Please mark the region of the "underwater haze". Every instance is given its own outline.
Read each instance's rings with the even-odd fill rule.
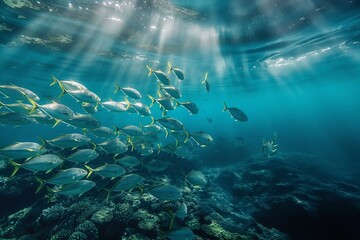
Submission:
[[[59,1],[1,0],[0,8],[0,239],[276,239],[358,239],[357,229],[360,222],[360,21],[360,1],[354,0],[197,0]],[[49,103],[58,103],[72,110],[69,118],[44,108]],[[56,183],[51,181],[61,172],[69,172],[79,170],[87,172],[79,180],[68,176]],[[90,155],[83,155],[78,162],[70,160],[70,156],[81,149],[92,149],[99,157],[90,160]],[[39,143],[39,148],[14,149],[10,155],[6,147],[21,142]],[[48,154],[62,162],[57,163],[48,156],[39,165],[28,167],[34,159]],[[84,126],[72,119],[81,114],[93,119]],[[81,133],[81,141],[72,135],[65,146],[55,138]],[[97,136],[95,128],[105,126],[112,132],[107,136]],[[151,114],[145,114],[135,107],[140,103],[150,108]],[[115,111],[105,102],[118,102],[124,110]],[[33,113],[41,113],[49,120],[46,124],[38,120]],[[167,90],[167,86],[182,93],[179,99]],[[68,80],[82,84],[83,88],[66,86]],[[122,88],[128,88],[141,94],[141,98],[135,97]],[[137,161],[119,161],[125,156],[134,156]],[[98,98],[85,99],[81,94],[95,94]],[[90,104],[93,112],[84,110],[83,104]],[[199,110],[186,108],[188,101]],[[39,99],[30,96],[25,90],[31,90]],[[137,178],[122,186],[135,173]],[[108,141],[118,144],[116,148],[109,147]],[[161,77],[169,79],[169,85],[163,82]],[[174,118],[181,126],[169,121]],[[159,127],[158,133],[149,128]]]

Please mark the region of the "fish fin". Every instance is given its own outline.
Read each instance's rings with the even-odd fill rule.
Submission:
[[[115,93],[119,92],[121,89],[119,85],[115,82],[116,83],[114,83],[116,88],[114,92]]]
[[[36,180],[40,183],[39,187],[36,189],[35,193],[37,193],[45,186],[46,182],[46,181],[36,176],[35,175]]]
[[[32,114],[38,107],[39,106],[33,99],[29,98],[28,97],[28,101],[33,105],[33,107],[29,112],[29,114]]]
[[[42,142],[41,148],[42,147],[43,149],[48,142],[47,140],[39,136],[36,137]]]
[[[168,62],[168,68],[169,66],[168,74],[171,72],[172,68],[172,66],[170,62]]]
[[[168,130],[165,128],[164,127],[165,133],[165,137],[167,138],[169,134]]]
[[[111,192],[112,192],[111,189],[107,189],[105,188],[103,189],[107,192],[106,199],[105,201],[108,202]]]
[[[161,153],[162,149],[160,144],[159,143],[155,146],[157,146],[158,150],[157,154],[159,155]]]
[[[4,105],[5,106],[3,102],[0,101],[0,107],[1,109]]]
[[[152,120],[150,124],[151,124],[151,125],[155,123],[156,120],[155,119],[153,116],[150,116]]]
[[[207,81],[208,76],[208,72],[206,72],[204,80],[203,79],[202,84],[206,83]]]
[[[155,102],[155,98],[150,95],[146,95],[150,98],[151,102],[151,104],[149,106],[150,109],[154,104]]]
[[[90,144],[93,145],[93,151],[95,151],[97,147],[96,143],[95,143],[91,141]]]
[[[171,218],[170,217],[169,229],[167,230],[171,231],[173,227],[175,218],[175,214],[174,213],[171,209],[168,211]]]
[[[156,94],[160,97],[161,97],[161,93],[160,92],[163,88],[159,82],[158,83],[159,89]]]
[[[129,135],[127,138],[128,143],[131,145],[131,151],[135,150],[133,149],[135,148],[133,143]]]
[[[145,66],[148,68],[149,72],[148,76],[150,76],[153,72],[153,70],[147,65]]]
[[[53,128],[57,126],[61,121],[60,119],[55,119],[55,124],[51,127]]]
[[[176,138],[175,141],[176,141],[175,145],[175,149],[179,146],[179,142]]]
[[[14,166],[14,169],[11,175],[9,176],[12,177],[17,173],[18,169],[19,170],[21,166],[22,165],[13,161],[14,160],[9,160],[9,163]]]
[[[86,178],[90,178],[88,177],[93,173],[94,169],[93,169],[87,165],[85,163],[84,166],[89,172],[86,177]]]
[[[224,102],[224,107],[222,111],[223,112],[227,110],[228,108],[226,104],[226,102]]]
[[[115,125],[112,126],[115,128],[115,135],[118,135],[119,137],[120,133],[121,133],[119,128]]]
[[[176,105],[175,106],[176,109],[180,104],[181,106],[181,103],[174,99],[172,100],[175,101]]]

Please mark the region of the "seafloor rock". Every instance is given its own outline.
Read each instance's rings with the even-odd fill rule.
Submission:
[[[75,232],[80,232],[84,233],[87,237],[87,239],[94,239],[94,240],[99,238],[98,230],[94,223],[90,221],[87,220],[77,226],[75,229]]]
[[[251,240],[252,238],[247,236],[241,235],[237,233],[233,233],[222,228],[217,222],[214,221],[207,225],[205,224],[203,224],[201,228],[204,232],[205,234],[209,235],[212,239],[231,240]]]
[[[92,221],[95,223],[99,224],[103,224],[107,222],[110,222],[113,218],[113,209],[106,207],[103,208],[96,212],[92,215],[91,220]]]

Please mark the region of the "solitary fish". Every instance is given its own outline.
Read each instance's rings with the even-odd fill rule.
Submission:
[[[172,71],[179,80],[184,80],[184,74],[182,70],[178,68],[174,67],[176,68],[172,67],[172,66],[170,62],[168,62],[169,71],[167,72],[170,73]]]
[[[142,97],[139,91],[135,89],[130,87],[126,87],[122,88],[116,83],[115,82],[116,88],[116,89],[114,93],[116,93],[121,90],[125,95],[131,98],[136,99],[140,99]]]
[[[76,163],[86,163],[91,161],[97,158],[100,155],[93,149],[80,149],[73,153],[72,153],[66,157],[65,156],[65,160],[70,161]]]
[[[40,178],[36,176],[36,180],[40,182],[40,186],[37,188],[36,193],[40,191],[46,184],[59,185],[69,184],[82,179],[86,176],[88,172],[86,170],[79,168],[71,168],[61,171],[48,180],[45,180]]]
[[[53,193],[57,193],[61,195],[72,196],[80,196],[86,192],[90,190],[95,186],[95,182],[88,180],[81,180],[68,184],[60,186],[61,187],[50,189],[52,188],[48,188],[49,191]]]
[[[45,155],[40,155],[32,158],[28,160],[21,164],[15,162],[11,160],[8,162],[15,167],[11,175],[12,176],[14,176],[19,169],[22,168],[35,172],[40,172],[52,170],[62,164],[63,160],[63,159],[58,156],[54,154],[43,154]]]
[[[248,121],[248,118],[245,113],[241,110],[237,108],[233,107],[228,108],[225,102],[224,103],[224,107],[223,112],[227,110],[233,118],[237,121],[245,122]]]
[[[105,164],[101,166],[94,169],[86,165],[85,166],[86,168],[89,172],[87,176],[87,179],[93,172],[104,178],[114,178],[122,176],[126,171],[122,166],[115,164],[111,164],[105,163]]]
[[[191,114],[197,114],[199,111],[199,109],[195,103],[189,101],[185,102],[180,102],[176,101],[176,107],[180,105],[187,109]]]
[[[158,81],[159,81],[163,84],[167,86],[171,85],[170,84],[170,80],[168,76],[163,72],[159,70],[155,70],[151,69],[147,64],[146,68],[147,67],[149,71],[148,77],[149,76],[152,74],[154,74]]]
[[[43,154],[48,150],[41,145],[37,143],[33,142],[17,142],[17,143],[10,145],[0,149],[0,155],[7,157],[7,158],[16,160],[17,159],[28,158]]]
[[[208,73],[206,73],[205,76],[205,78],[202,82],[202,84],[205,84],[205,87],[207,94],[210,90],[210,85],[208,81]]]
[[[185,180],[186,182],[191,184],[192,187],[199,188],[204,187],[208,182],[208,181],[205,175],[199,171],[197,171],[193,170],[185,176]]]
[[[0,112],[0,124],[4,125],[17,126],[29,124],[36,123],[36,120],[29,115],[21,114],[20,114],[16,112]]]
[[[31,99],[35,101],[39,101],[41,99],[35,93],[28,89],[14,85],[14,84],[10,85],[0,85],[0,93],[1,93],[7,98],[12,98],[18,100],[26,100]]]
[[[179,199],[180,197],[181,199],[181,193],[179,189],[172,185],[164,184],[162,185],[156,186],[148,190],[148,192],[157,198],[164,201],[174,201]]]

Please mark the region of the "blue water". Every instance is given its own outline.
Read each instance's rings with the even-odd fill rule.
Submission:
[[[57,99],[61,91],[57,86],[49,87],[52,74],[61,80],[72,79],[81,83],[104,99],[123,100],[125,96],[120,93],[114,94],[115,84],[133,87],[142,92],[144,103],[150,104],[147,94],[155,96],[157,89],[156,79],[152,76],[148,77],[147,65],[166,72],[168,61],[185,72],[185,80],[180,82],[170,73],[172,84],[182,91],[184,101],[190,100],[196,103],[200,109],[198,114],[190,115],[183,107],[169,112],[168,116],[179,119],[189,132],[204,131],[210,134],[215,141],[210,146],[196,150],[194,161],[200,162],[205,169],[208,163],[217,165],[238,163],[251,156],[262,155],[261,146],[263,138],[270,139],[276,131],[278,139],[278,156],[294,153],[315,156],[316,161],[305,165],[312,165],[339,179],[359,186],[360,126],[360,67],[360,1],[319,0],[259,1],[234,0],[188,1],[50,1],[15,1],[5,0],[0,2],[0,83],[17,85],[30,89],[39,95],[41,105],[55,99],[77,111],[84,114],[79,104],[67,95]],[[39,124],[14,127],[0,125],[0,146],[5,146],[17,141],[37,141],[37,136],[52,138],[64,133],[81,132],[63,124],[54,127]],[[105,126],[151,123],[151,118],[136,115],[110,113],[101,109],[95,116]],[[226,112],[222,112],[224,101],[229,106],[243,110],[249,118],[248,122],[237,122]],[[211,89],[208,94],[201,83],[207,71]],[[161,114],[156,103],[151,109],[155,118],[160,118]],[[11,100],[1,97],[1,101],[11,104]],[[302,166],[301,161],[297,160],[297,166]]]

